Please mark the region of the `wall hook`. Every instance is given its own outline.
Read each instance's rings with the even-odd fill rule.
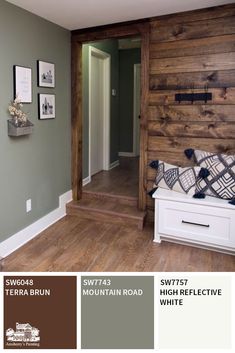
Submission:
[[[208,95],[208,86],[206,83],[204,87],[205,91],[205,105],[207,103]]]
[[[195,103],[194,102],[194,84],[192,84],[191,87],[191,104]]]

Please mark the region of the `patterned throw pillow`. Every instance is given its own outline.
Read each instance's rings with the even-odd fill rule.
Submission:
[[[203,179],[199,179],[197,183],[196,192],[203,193],[207,195],[229,200],[235,198],[235,155],[218,154],[214,153],[207,152],[199,150],[186,150],[185,152],[187,156],[187,151],[191,151],[191,154],[194,154],[197,164],[208,169],[210,174],[207,178]]]
[[[155,181],[154,187],[160,187],[166,189],[170,189],[175,191],[192,195],[195,193],[196,182],[198,178],[203,177],[209,173],[203,168],[199,167],[191,167],[183,168],[179,167],[166,163],[162,161],[154,161],[150,163],[150,167],[157,169],[157,175]]]

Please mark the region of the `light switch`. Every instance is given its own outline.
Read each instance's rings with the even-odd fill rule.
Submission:
[[[27,213],[31,211],[32,207],[31,203],[31,199],[28,199],[26,202],[26,211]]]

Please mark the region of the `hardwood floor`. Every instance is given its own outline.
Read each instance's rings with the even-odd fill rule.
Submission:
[[[235,271],[235,257],[223,254],[217,252],[204,250],[193,247],[164,242],[160,244],[156,244],[152,242],[153,234],[153,227],[149,225],[142,231],[114,224],[109,224],[82,219],[72,216],[66,216],[21,248],[3,260],[3,271],[29,272],[32,271],[69,271],[74,272],[97,271],[101,272],[106,271],[146,271],[150,272],[173,271]]]
[[[81,200],[77,201],[73,201],[66,205],[67,215],[71,215],[79,217],[80,219],[83,218],[104,223],[110,223],[128,226],[132,226],[137,228],[141,230],[143,229],[146,215],[146,212],[141,211],[137,209],[137,206],[123,204],[115,200],[111,200],[104,198],[99,198],[94,197],[93,199],[85,198]]]
[[[91,182],[87,186],[83,188],[82,199],[70,202],[66,208],[67,214],[81,218],[104,223],[110,223],[118,225],[124,225],[130,227],[136,227],[142,231],[146,218],[146,212],[138,210],[138,172],[139,158],[135,157],[131,158],[127,157],[121,157],[119,161],[120,165],[108,171],[102,171],[93,176]]]
[[[65,271],[70,272],[114,272],[136,272],[189,271],[222,271],[226,272],[235,271],[235,257],[212,251],[204,250],[198,248],[166,242],[159,244],[153,243],[153,225],[148,225],[141,231],[132,227],[127,227],[127,220],[123,218],[120,222],[109,223],[104,217],[83,217],[80,213],[78,216],[68,215],[42,233],[34,239],[2,261],[2,271],[31,272]],[[87,207],[91,204],[102,212],[107,204],[109,214],[123,211],[127,215],[127,208],[136,207],[138,191],[138,158],[120,158],[120,166],[108,172],[100,172],[92,178],[92,182],[84,188],[84,199],[80,202],[86,206],[84,212],[88,213]]]
[[[89,191],[120,195],[134,197],[138,196],[139,170],[139,158],[137,157],[130,158],[124,157],[119,158],[120,165],[109,171],[102,171],[93,176],[92,177],[92,182],[84,187],[82,191]]]

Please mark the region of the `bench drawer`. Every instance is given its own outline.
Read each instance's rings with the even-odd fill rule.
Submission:
[[[191,204],[187,204],[162,200],[159,200],[158,214],[158,232],[163,235],[170,235],[179,238],[202,242],[228,246],[235,245],[235,233],[233,239],[231,234],[232,216],[231,211],[227,211],[221,212],[221,210],[217,208]]]

